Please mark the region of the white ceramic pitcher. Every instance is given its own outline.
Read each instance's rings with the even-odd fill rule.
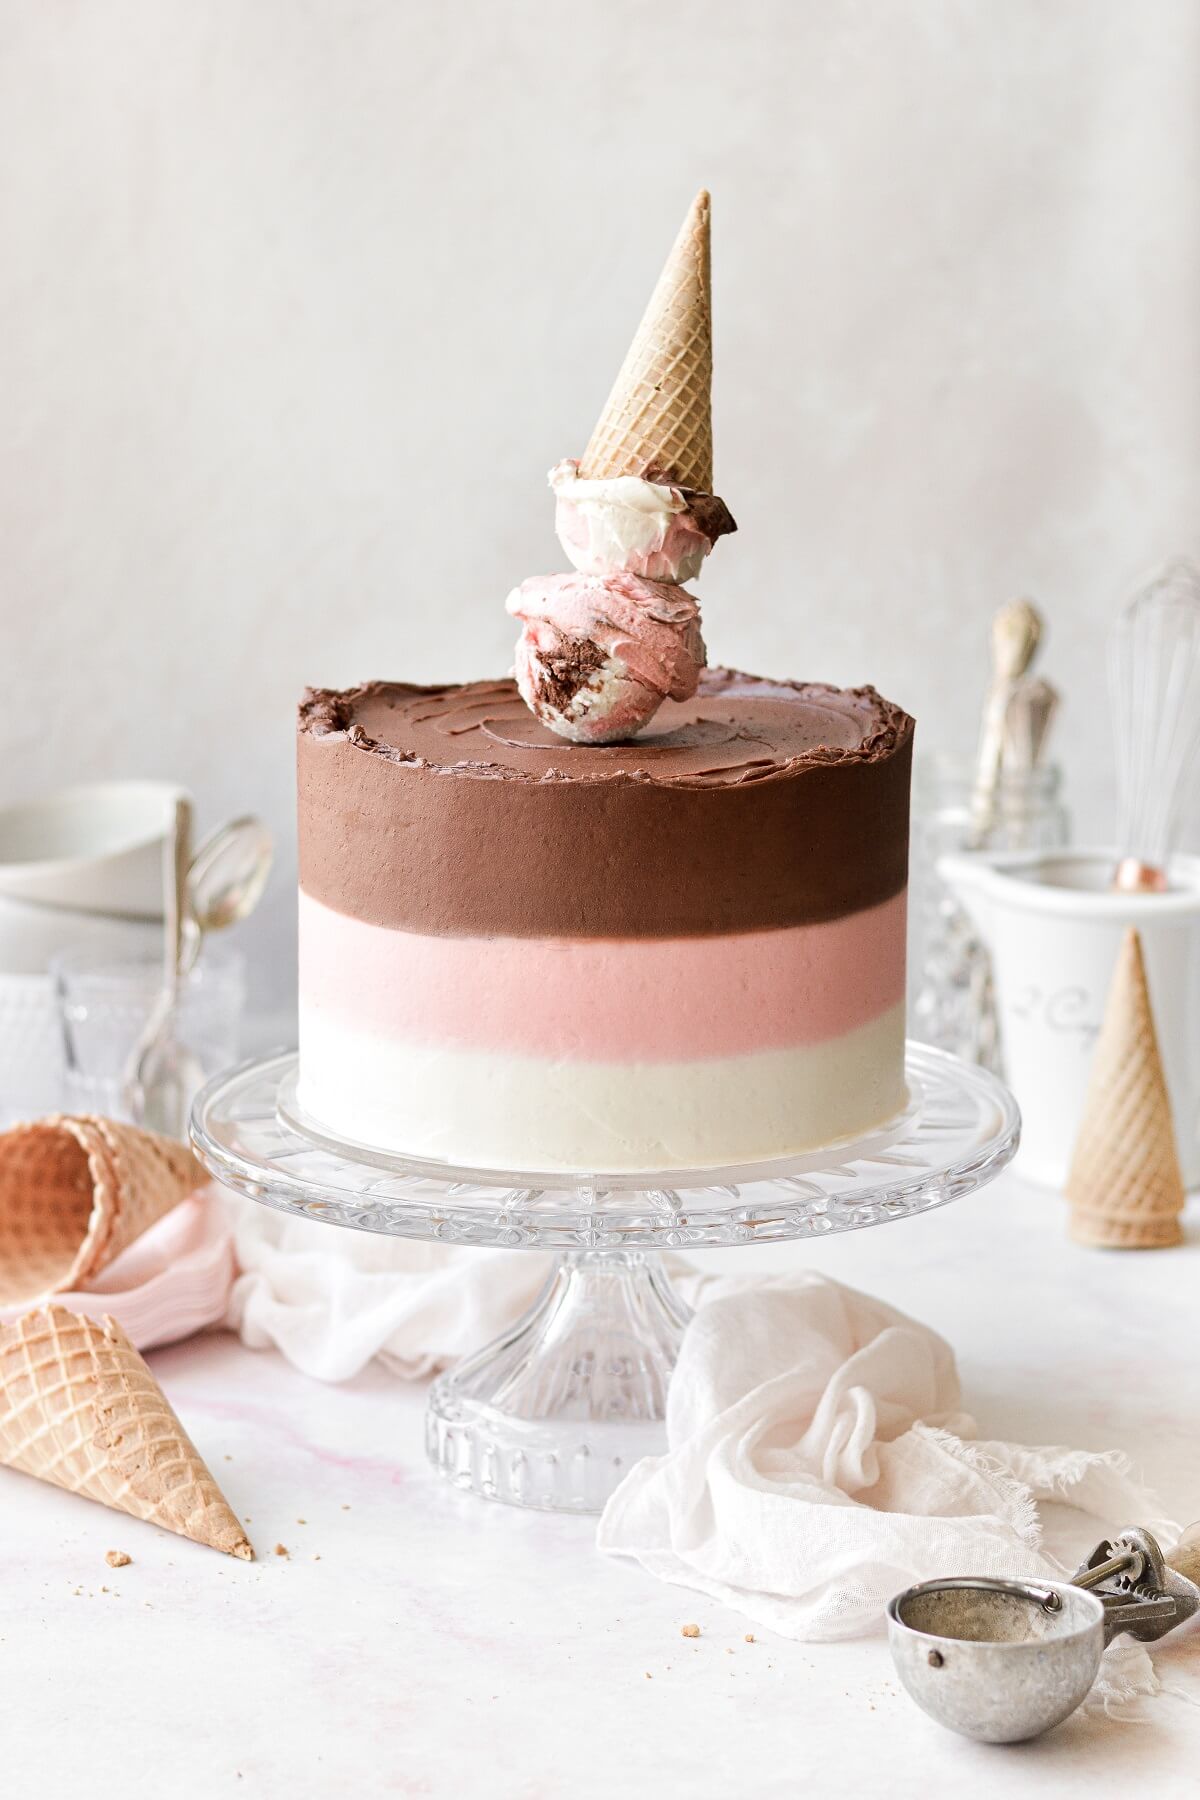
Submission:
[[[1164,894],[1118,894],[1107,890],[1117,858],[1106,848],[1070,852],[952,855],[939,859],[938,872],[967,911],[991,956],[1007,1080],[1023,1112],[1022,1143],[1016,1167],[1028,1179],[1059,1189],[1064,1185],[1082,1111],[1090,1066],[1121,938],[1131,924],[1141,933],[1156,1027],[1173,1108],[1179,1154],[1186,1186],[1200,1186],[1200,856],[1176,855],[1169,866],[1170,891]]]

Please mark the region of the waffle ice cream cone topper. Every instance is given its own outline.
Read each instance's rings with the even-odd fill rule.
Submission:
[[[681,583],[695,579],[717,539],[737,528],[725,504],[714,494],[711,410],[712,354],[709,195],[702,191],[692,204],[582,459],[559,462],[548,477],[556,498],[556,534],[576,573],[530,578],[508,595],[507,610],[523,622],[515,659],[515,676],[524,701],[543,723],[566,738],[585,743],[615,742],[635,736],[666,698],[683,700],[694,694],[705,657],[698,603]]]

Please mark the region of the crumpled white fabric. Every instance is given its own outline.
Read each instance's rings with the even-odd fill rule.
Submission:
[[[485,1347],[530,1309],[554,1264],[554,1256],[506,1249],[468,1248],[348,1230],[330,1230],[326,1224],[276,1212],[221,1190],[233,1231],[238,1273],[223,1323],[253,1349],[276,1347],[303,1373],[334,1382],[352,1378],[375,1357],[405,1379],[422,1379]],[[665,1257],[665,1264],[687,1302],[693,1302],[703,1280],[679,1257]]]
[[[1142,1523],[1174,1536],[1120,1456],[979,1440],[974,1421],[962,1411],[954,1355],[939,1335],[874,1299],[812,1273],[748,1285],[711,1282],[686,1335],[668,1396],[668,1454],[636,1464],[609,1502],[597,1528],[599,1549],[635,1558],[650,1574],[704,1593],[785,1636],[812,1641],[859,1635],[879,1628],[888,1599],[913,1582],[949,1574],[1065,1578],[1072,1570],[1048,1548],[1047,1525],[1058,1524],[1069,1558],[1121,1524]],[[1096,1697],[1111,1710],[1157,1686],[1146,1651],[1120,1639],[1108,1654]]]
[[[420,1379],[480,1348],[504,1331],[532,1304],[551,1266],[550,1257],[501,1249],[463,1248],[342,1230],[229,1198],[239,1270],[225,1321],[253,1349],[276,1347],[302,1372],[327,1381],[349,1380],[376,1356],[405,1378]]]
[[[1129,1522],[1144,1523],[1171,1541],[1175,1533],[1117,1455],[981,1441],[963,1411],[953,1351],[936,1333],[872,1298],[814,1273],[763,1280],[707,1278],[670,1260],[697,1313],[687,1329],[668,1399],[668,1454],[639,1462],[611,1498],[598,1524],[599,1549],[636,1558],[650,1574],[704,1593],[783,1635],[813,1641],[863,1634],[880,1628],[887,1600],[912,1582],[950,1573],[1063,1578],[1098,1537]],[[507,1329],[531,1305],[551,1266],[550,1257],[339,1232],[229,1198],[240,1270],[226,1320],[252,1348],[277,1347],[302,1371],[326,1380],[347,1380],[376,1355],[405,1378],[421,1378],[473,1352]],[[1158,1688],[1146,1650],[1120,1638],[1107,1653],[1091,1702],[1114,1714],[1137,1717],[1133,1702]]]

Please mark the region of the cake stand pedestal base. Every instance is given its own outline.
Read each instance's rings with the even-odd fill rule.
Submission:
[[[790,1241],[883,1225],[939,1207],[977,1190],[1007,1164],[1018,1142],[1019,1119],[1013,1100],[994,1077],[924,1045],[909,1044],[905,1063],[911,1104],[899,1118],[851,1143],[736,1168],[583,1175],[453,1168],[334,1139],[296,1111],[297,1057],[286,1054],[219,1076],[196,1099],[190,1135],[209,1172],[235,1191],[281,1211],[345,1228],[444,1244],[552,1251],[560,1257],[534,1307],[510,1331],[436,1382],[431,1393],[426,1442],[435,1468],[466,1492],[525,1507],[581,1513],[598,1511],[637,1459],[664,1450],[667,1390],[688,1316],[657,1254]]]
[[[437,1469],[457,1486],[483,1497],[537,1509],[583,1512],[598,1511],[635,1461],[664,1450],[667,1387],[690,1311],[673,1288],[656,1254],[629,1250],[572,1252],[561,1257],[532,1308],[511,1331],[438,1380],[431,1391],[426,1427],[427,1453]]]

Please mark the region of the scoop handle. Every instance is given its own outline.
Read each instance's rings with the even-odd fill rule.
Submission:
[[[1191,1526],[1173,1551],[1165,1558],[1167,1565],[1186,1579],[1200,1587],[1200,1527]]]

